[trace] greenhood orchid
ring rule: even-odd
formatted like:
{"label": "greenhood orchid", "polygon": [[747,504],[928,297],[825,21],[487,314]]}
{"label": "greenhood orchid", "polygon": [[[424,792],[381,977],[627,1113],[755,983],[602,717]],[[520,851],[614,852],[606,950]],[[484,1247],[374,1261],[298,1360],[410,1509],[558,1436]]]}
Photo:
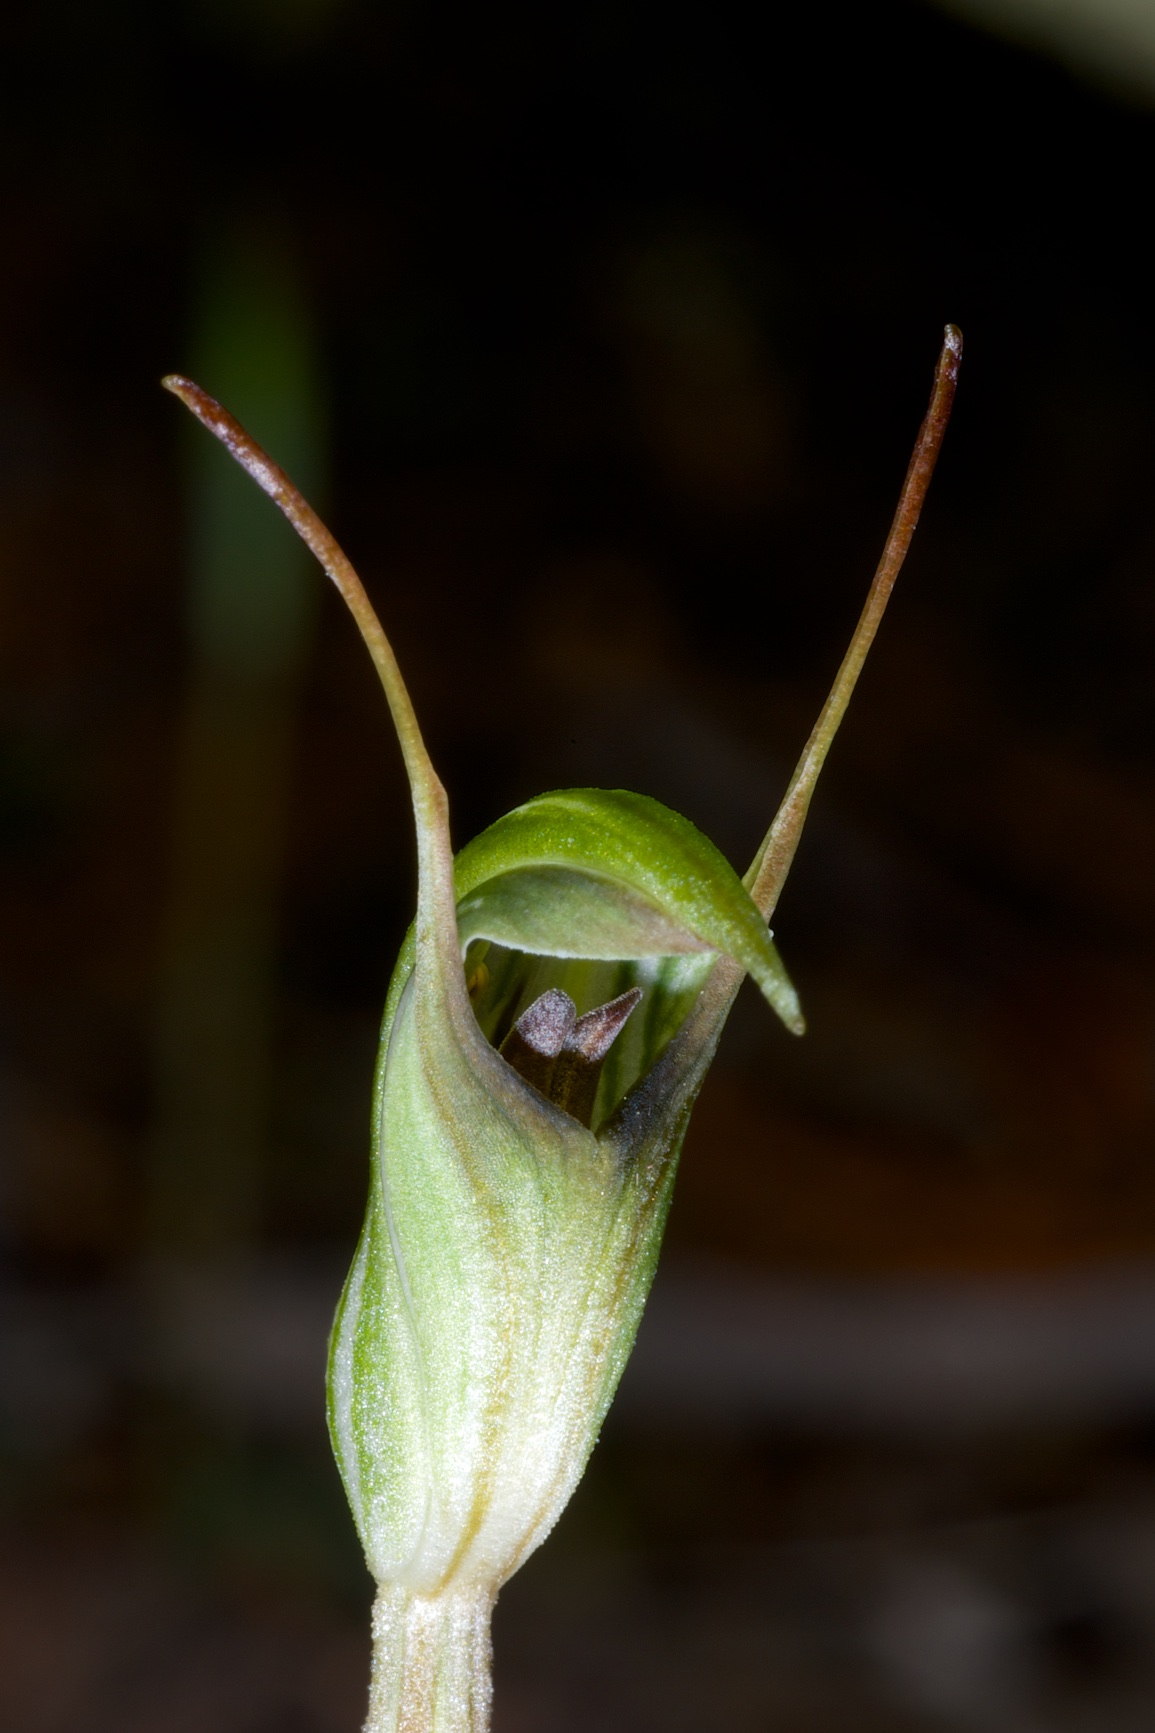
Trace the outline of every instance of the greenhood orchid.
{"label": "greenhood orchid", "polygon": [[165,381],[277,503],[341,591],[380,673],[412,788],[418,855],[418,908],[388,990],[375,1086],[368,1214],[331,1334],[328,1411],[334,1449],[377,1592],[370,1733],[482,1733],[489,1716],[489,1619],[497,1591],[549,1532],[579,1480],[628,1357],[654,1272],[684,1130],[739,984],[748,973],[789,1030],[802,1032],[801,1010],[768,928],[819,773],[910,541],[948,419],[961,350],[959,333],[948,326],[933,391],[885,552],[848,655],[767,837],[743,880],[693,824],[643,795],[586,788],[545,794],[502,818],[453,857],[445,793],[431,763],[390,645],[347,558],[289,481],[220,405],[183,377]]}

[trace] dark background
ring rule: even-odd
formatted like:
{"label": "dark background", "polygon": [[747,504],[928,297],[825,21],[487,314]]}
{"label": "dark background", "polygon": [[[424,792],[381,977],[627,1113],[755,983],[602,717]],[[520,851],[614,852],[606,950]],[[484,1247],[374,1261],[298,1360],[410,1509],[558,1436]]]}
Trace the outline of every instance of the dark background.
{"label": "dark background", "polygon": [[555,1537],[504,1595],[497,1626],[497,1733],[543,1728],[807,1733],[1149,1728],[1155,1708],[1155,433],[1149,240],[1155,121],[1133,85],[1115,89],[916,4],[787,9],[591,3],[567,9],[336,0],[148,5],[19,9],[4,25],[0,437],[0,1719],[20,1733],[338,1733],[363,1715],[369,1592],[322,1429],[321,1369],[326,1328],[360,1221],[377,1016],[413,896],[412,839],[398,757],[368,661],[335,597],[156,380],[177,367],[228,399],[316,494],[380,605],[449,793],[458,842],[531,793],[573,782],[641,788],[688,814],[743,868],[755,849],[843,649],[884,537],[947,318],[967,336],[958,408],[913,555],[831,763],[776,926],[811,1024],[799,1044],[743,999],[692,1126],[652,1313],[588,1478]]}

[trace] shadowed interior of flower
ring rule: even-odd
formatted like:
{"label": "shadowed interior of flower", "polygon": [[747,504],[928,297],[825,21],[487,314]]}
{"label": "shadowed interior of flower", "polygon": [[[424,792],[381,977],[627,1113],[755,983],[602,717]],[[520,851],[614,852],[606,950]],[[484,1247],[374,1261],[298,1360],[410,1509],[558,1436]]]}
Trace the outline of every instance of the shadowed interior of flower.
{"label": "shadowed interior of flower", "polygon": [[[530,1084],[581,1123],[590,1126],[601,1072],[611,1047],[642,998],[642,990],[636,986],[578,1016],[575,1003],[568,993],[555,985],[536,997],[513,1023],[500,1046],[501,1056]],[[468,979],[478,982],[478,998],[488,983],[489,971],[481,960]],[[495,1040],[492,1026],[487,1032]]]}
{"label": "shadowed interior of flower", "polygon": [[648,797],[619,790],[572,789],[545,794],[505,815],[453,857],[446,802],[388,640],[348,559],[293,485],[225,410],[197,386],[175,375],[165,381],[277,503],[341,591],[376,665],[393,716],[411,787],[419,852],[417,912],[389,985],[375,1088],[369,1202],[365,1226],[334,1326],[329,1363],[330,1434],[368,1562],[379,1584],[370,1729],[482,1729],[488,1721],[488,1616],[498,1588],[545,1536],[579,1479],[630,1350],[655,1267],[685,1126],[739,984],[748,973],[787,1028],[802,1033],[801,1009],[767,927],[801,834],[812,792],[906,553],[946,428],[961,351],[960,334],[948,326],[931,396],[886,547],[850,647],[782,803],[744,880],[693,824]]}

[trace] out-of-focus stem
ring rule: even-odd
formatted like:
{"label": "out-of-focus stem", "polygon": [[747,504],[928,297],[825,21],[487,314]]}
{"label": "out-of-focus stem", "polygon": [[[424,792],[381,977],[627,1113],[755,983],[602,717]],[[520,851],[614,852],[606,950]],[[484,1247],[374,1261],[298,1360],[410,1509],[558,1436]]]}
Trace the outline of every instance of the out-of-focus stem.
{"label": "out-of-focus stem", "polygon": [[962,352],[962,335],[956,326],[947,325],[935,374],[929,407],[917,437],[891,528],[859,621],[829,695],[794,772],[785,797],[745,879],[756,904],[768,921],[773,913],[797,849],[816,782],[869,652],[897,577],[907,555],[943,441],[952,407]]}
{"label": "out-of-focus stem", "polygon": [[[154,1272],[165,1281],[241,1254],[260,1217],[273,1093],[276,922],[301,678],[312,639],[316,587],[307,554],[204,440],[190,439],[181,461],[190,514],[185,615],[187,659],[172,761],[171,850],[157,944],[156,1002],[152,1021],[155,1091],[142,1247]],[[218,221],[202,236],[188,342],[199,358],[258,414],[277,424],[297,466],[320,482],[325,420],[310,314],[292,246],[277,225],[246,209]]]}

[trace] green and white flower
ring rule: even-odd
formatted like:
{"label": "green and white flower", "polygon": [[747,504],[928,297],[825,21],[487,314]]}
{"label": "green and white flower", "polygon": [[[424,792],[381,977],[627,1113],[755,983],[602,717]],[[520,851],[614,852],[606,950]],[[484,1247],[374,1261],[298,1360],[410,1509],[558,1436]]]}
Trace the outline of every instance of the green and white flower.
{"label": "green and white flower", "polygon": [[289,482],[218,403],[180,377],[166,381],[282,508],[342,591],[373,656],[392,710],[412,789],[418,844],[418,908],[388,991],[374,1095],[369,1210],[330,1341],[329,1414],[332,1441],[369,1566],[377,1582],[369,1733],[479,1733],[489,1724],[489,1619],[498,1589],[547,1535],[576,1487],[624,1368],[652,1280],[685,1127],[740,981],[749,973],[786,1027],[802,1032],[800,1007],[766,926],[797,844],[811,792],[910,539],[948,415],[961,342],[949,327],[934,392],[884,558],[848,656],[778,814],[744,882],[690,822],[642,795],[582,788],[543,795],[502,818],[453,858],[445,794],[431,764],[390,646],[348,560]]}

